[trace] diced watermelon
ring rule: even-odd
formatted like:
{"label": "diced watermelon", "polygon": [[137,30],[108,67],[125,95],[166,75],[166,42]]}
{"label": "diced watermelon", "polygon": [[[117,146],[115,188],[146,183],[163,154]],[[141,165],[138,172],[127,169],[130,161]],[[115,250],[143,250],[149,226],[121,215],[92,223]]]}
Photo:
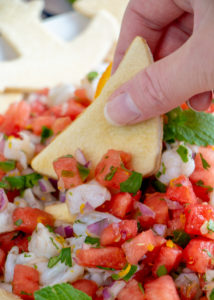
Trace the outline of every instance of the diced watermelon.
{"label": "diced watermelon", "polygon": [[118,270],[122,269],[126,265],[126,261],[124,253],[119,247],[108,247],[104,248],[98,248],[82,249],[78,249],[76,252],[76,257],[79,265],[85,266],[86,267],[90,267],[94,268],[98,266],[104,267],[111,268]]}
{"label": "diced watermelon", "polygon": [[0,274],[3,274],[4,270],[5,261],[6,259],[6,255],[4,251],[0,248]]}
{"label": "diced watermelon", "polygon": [[153,274],[154,276],[158,276],[158,272],[157,272],[161,266],[164,266],[166,269],[168,273],[170,273],[172,269],[176,269],[178,266],[181,260],[182,256],[182,248],[181,248],[173,243],[172,242],[172,246],[162,246],[158,255],[155,260],[155,262],[153,268]]}
{"label": "diced watermelon", "polygon": [[133,300],[144,300],[145,298],[144,291],[142,287],[141,283],[137,282],[134,278],[127,283],[127,284],[120,292],[117,297],[118,300],[132,299]]}
{"label": "diced watermelon", "polygon": [[171,211],[171,216],[172,214],[171,220],[168,221],[168,228],[169,228],[173,231],[179,229],[184,229],[185,227],[186,218],[184,213],[184,209],[177,209],[179,210],[175,210]]}
{"label": "diced watermelon", "polygon": [[38,117],[33,119],[30,125],[29,125],[32,129],[34,134],[39,135],[42,133],[42,129],[44,126],[50,129],[51,129],[56,119],[54,116],[40,116]]}
{"label": "diced watermelon", "polygon": [[193,173],[191,174],[190,179],[193,182],[197,184],[199,182],[203,183],[203,185],[209,187],[214,188],[214,150],[211,148],[199,147],[199,151],[196,155],[195,160],[195,169]]}
{"label": "diced watermelon", "polygon": [[56,119],[52,127],[53,132],[55,135],[63,131],[71,122],[70,118],[68,117],[64,117]]}
{"label": "diced watermelon", "polygon": [[126,217],[127,214],[133,210],[134,200],[131,194],[126,192],[121,192],[112,196],[111,200],[109,204],[109,211],[115,216],[122,219]]}
{"label": "diced watermelon", "polygon": [[126,257],[127,261],[131,264],[137,264],[140,259],[142,259],[145,254],[149,251],[153,251],[156,246],[161,243],[164,243],[165,241],[163,238],[155,236],[152,230],[148,230],[139,234],[131,240],[127,241],[123,244],[122,245],[122,249],[124,250]]}
{"label": "diced watermelon", "polygon": [[95,175],[96,179],[100,184],[109,188],[113,188],[119,190],[120,188],[120,183],[124,182],[125,181],[130,177],[131,173],[128,169],[131,159],[131,155],[122,151],[113,150],[111,149],[103,156],[101,160],[96,167],[95,171]]}
{"label": "diced watermelon", "polygon": [[[212,226],[212,222],[214,225],[214,208],[210,205],[206,203],[202,204],[197,204],[189,206],[186,207],[185,212],[186,218],[185,231],[190,234],[194,234],[203,236],[207,237],[211,239],[214,239],[214,230]],[[202,227],[203,224],[205,228]]]}
{"label": "diced watermelon", "polygon": [[192,239],[189,243],[184,250],[183,255],[184,260],[186,263],[187,267],[193,271],[200,273],[202,273],[206,272],[207,268],[213,268],[213,262],[212,258],[214,255],[214,241],[203,238],[198,238],[196,239]]}
{"label": "diced watermelon", "polygon": [[35,229],[38,223],[43,223],[41,224],[53,226],[54,224],[54,220],[53,216],[46,212],[42,210],[35,208],[28,207],[20,208],[22,207],[14,209],[13,216],[12,216],[15,227],[16,230],[20,230],[27,233],[32,233]]}
{"label": "diced watermelon", "polygon": [[9,232],[0,234],[0,247],[3,251],[7,253],[13,246],[17,246],[19,248],[20,252],[27,252],[28,250],[28,239],[25,233],[17,231],[11,231],[13,232]]}
{"label": "diced watermelon", "polygon": [[34,298],[33,293],[37,290],[39,290],[39,272],[35,269],[31,267],[24,265],[16,264],[18,265],[15,265],[13,281],[13,293],[17,295],[23,299],[29,300],[33,300]]}
{"label": "diced watermelon", "polygon": [[203,201],[209,202],[210,198],[209,197],[209,193],[213,190],[211,189],[213,188],[209,187],[200,186],[200,180],[198,184],[197,184],[192,181],[190,182],[192,182],[192,186],[195,194],[197,197]]}
{"label": "diced watermelon", "polygon": [[96,295],[97,289],[98,291],[98,287],[97,285],[94,281],[86,279],[80,279],[72,283],[72,286],[77,289],[80,290],[85,293],[93,299]]}
{"label": "diced watermelon", "polygon": [[166,196],[171,200],[173,200],[181,203],[182,204],[188,203],[189,204],[193,204],[197,203],[197,199],[193,190],[193,189],[192,185],[190,181],[186,176],[182,175],[177,178],[172,180],[171,180],[169,185],[167,189]]}
{"label": "diced watermelon", "polygon": [[101,245],[105,246],[110,245],[119,245],[127,240],[136,236],[138,230],[137,225],[137,221],[135,220],[125,220],[118,223],[113,223],[111,224],[103,230],[100,237],[100,241]]}
{"label": "diced watermelon", "polygon": [[[54,161],[53,164],[54,169],[58,177],[58,179],[63,181],[64,188],[67,189],[74,187],[83,183],[83,181],[79,173],[78,167],[78,163],[75,158],[70,155],[66,155],[68,156],[61,157]],[[60,185],[59,181],[58,184],[59,189],[61,188]]]}
{"label": "diced watermelon", "polygon": [[145,284],[145,292],[146,300],[180,300],[173,280],[169,275],[164,275],[166,276],[161,276],[161,277]]}

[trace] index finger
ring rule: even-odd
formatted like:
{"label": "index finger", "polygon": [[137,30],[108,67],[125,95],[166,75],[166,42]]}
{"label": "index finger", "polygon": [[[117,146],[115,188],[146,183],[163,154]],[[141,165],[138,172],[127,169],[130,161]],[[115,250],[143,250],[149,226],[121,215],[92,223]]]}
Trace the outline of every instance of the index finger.
{"label": "index finger", "polygon": [[154,53],[157,45],[164,31],[164,28],[184,13],[183,9],[179,8],[172,0],[131,0],[126,10],[123,21],[120,35],[114,59],[113,68],[113,73],[118,66],[128,47],[136,36],[142,36],[147,42],[152,52]]}

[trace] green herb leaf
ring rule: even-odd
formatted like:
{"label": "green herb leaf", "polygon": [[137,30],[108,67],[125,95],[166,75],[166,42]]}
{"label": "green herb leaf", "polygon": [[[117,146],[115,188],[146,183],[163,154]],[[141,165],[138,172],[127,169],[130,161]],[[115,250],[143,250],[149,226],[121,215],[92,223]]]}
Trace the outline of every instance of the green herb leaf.
{"label": "green herb leaf", "polygon": [[98,238],[88,236],[86,237],[84,242],[87,244],[90,244],[100,246],[100,239]]}
{"label": "green herb leaf", "polygon": [[56,300],[60,300],[64,299],[69,300],[92,300],[92,298],[88,296],[88,295],[81,291],[76,289],[72,286],[71,285],[66,283],[61,283],[63,284],[57,284],[53,286],[48,286],[39,290],[34,293],[34,296],[35,300],[51,300],[49,299]]}
{"label": "green herb leaf", "polygon": [[168,121],[164,126],[164,140],[167,142],[173,142],[176,140],[188,142],[190,144],[195,144],[201,146],[214,145],[214,130],[213,132],[214,124],[214,117],[212,114],[208,114],[203,112],[196,112],[192,110],[186,110],[182,111],[181,107],[178,107],[167,114]]}
{"label": "green herb leaf", "polygon": [[47,139],[53,135],[53,133],[52,129],[48,128],[45,126],[42,127],[41,140],[41,144],[44,144]]}
{"label": "green herb leaf", "polygon": [[40,174],[36,173],[33,173],[29,174],[21,176],[8,176],[3,179],[6,181],[0,182],[0,185],[2,182],[6,189],[15,189],[22,190],[27,188],[31,188],[35,185],[38,184],[38,180],[42,178],[42,177]]}
{"label": "green herb leaf", "polygon": [[207,170],[211,167],[208,162],[204,159],[201,153],[200,152],[200,157],[202,162],[203,168]]}
{"label": "green herb leaf", "polygon": [[79,163],[78,162],[77,166],[79,173],[80,176],[83,182],[86,180],[90,172],[90,169],[86,167]]}
{"label": "green herb leaf", "polygon": [[167,186],[160,181],[158,180],[156,180],[152,182],[152,186],[156,189],[155,190],[161,193],[165,193],[167,188]]}
{"label": "green herb leaf", "polygon": [[212,192],[213,190],[214,189],[210,186],[204,185],[204,182],[201,180],[200,180],[195,183],[198,187],[199,186],[203,187],[207,189],[207,192]]}
{"label": "green herb leaf", "polygon": [[117,167],[111,166],[110,168],[110,172],[106,175],[104,179],[107,181],[113,180],[112,179],[115,174],[117,170]]}
{"label": "green herb leaf", "polygon": [[17,226],[20,226],[23,222],[23,220],[22,219],[19,219],[13,223]]}
{"label": "green herb leaf", "polygon": [[141,283],[139,282],[138,281],[138,286],[142,293],[145,294],[145,292]]}
{"label": "green herb leaf", "polygon": [[202,249],[203,252],[206,252],[209,257],[212,257],[212,254],[210,253],[211,252],[206,249]]}
{"label": "green herb leaf", "polygon": [[54,237],[49,237],[49,238],[54,246],[55,246],[56,249],[59,250],[59,248],[57,244],[55,242],[53,238]]}
{"label": "green herb leaf", "polygon": [[61,172],[61,176],[64,177],[70,178],[74,177],[74,172],[70,170],[62,170]]}
{"label": "green herb leaf", "polygon": [[95,266],[100,269],[112,271],[117,271],[113,268],[103,267],[101,266]]}
{"label": "green herb leaf", "polygon": [[181,145],[180,145],[176,151],[180,156],[181,158],[184,163],[188,162],[188,150],[185,146]]}
{"label": "green herb leaf", "polygon": [[98,72],[94,71],[93,71],[89,73],[88,72],[87,78],[89,82],[91,82],[98,76]]}
{"label": "green herb leaf", "polygon": [[162,161],[162,174],[165,174],[166,172],[166,167],[164,163]]}
{"label": "green herb leaf", "polygon": [[168,273],[166,268],[165,265],[160,265],[162,266],[158,266],[160,267],[158,268],[156,273],[158,277],[160,277],[167,274]]}
{"label": "green herb leaf", "polygon": [[214,300],[214,289],[213,288],[210,294],[209,297],[210,300]]}
{"label": "green herb leaf", "polygon": [[120,191],[123,192],[135,193],[134,194],[141,188],[142,182],[142,178],[143,180],[142,174],[141,174],[137,172],[133,171],[129,178],[125,181],[121,183],[120,184]]}
{"label": "green herb leaf", "polygon": [[208,223],[207,228],[208,230],[214,232],[214,220],[210,219]]}
{"label": "green herb leaf", "polygon": [[0,162],[0,169],[5,172],[7,172],[15,169],[16,165],[16,162],[13,160],[10,160],[6,161]]}
{"label": "green herb leaf", "polygon": [[191,238],[190,238],[189,234],[188,234],[183,230],[178,230],[180,229],[173,231],[173,236],[172,241],[177,244],[183,248],[185,248],[189,242]]}
{"label": "green herb leaf", "polygon": [[48,229],[49,232],[54,232],[54,227],[51,226],[47,224],[47,225],[44,226]]}
{"label": "green herb leaf", "polygon": [[23,295],[32,296],[32,293],[28,293],[24,291],[21,291],[20,294]]}
{"label": "green herb leaf", "polygon": [[60,260],[61,262],[62,263],[66,263],[64,264],[70,267],[72,266],[71,249],[70,247],[66,247],[68,248],[63,248],[58,256],[52,257],[49,259],[48,266],[50,268],[54,267]]}
{"label": "green herb leaf", "polygon": [[132,265],[130,270],[127,275],[125,275],[122,279],[125,281],[127,281],[136,273],[137,269],[137,265]]}

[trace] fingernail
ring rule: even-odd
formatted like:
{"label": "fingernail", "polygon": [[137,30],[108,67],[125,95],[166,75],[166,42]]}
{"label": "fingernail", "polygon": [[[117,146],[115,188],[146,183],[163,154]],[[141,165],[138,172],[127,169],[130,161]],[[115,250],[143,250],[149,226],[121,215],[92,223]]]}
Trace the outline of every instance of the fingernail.
{"label": "fingernail", "polygon": [[129,93],[122,93],[117,96],[105,104],[104,113],[106,119],[110,124],[117,125],[123,125],[134,124],[141,121],[142,117],[141,111],[138,108],[132,99]]}

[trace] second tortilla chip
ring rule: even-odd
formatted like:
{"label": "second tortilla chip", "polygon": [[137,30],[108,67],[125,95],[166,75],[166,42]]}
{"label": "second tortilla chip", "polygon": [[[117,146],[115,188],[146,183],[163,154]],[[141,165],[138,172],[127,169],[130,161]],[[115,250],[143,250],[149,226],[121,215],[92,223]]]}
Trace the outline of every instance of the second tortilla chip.
{"label": "second tortilla chip", "polygon": [[107,122],[104,116],[104,107],[110,95],[121,85],[130,79],[142,69],[148,66],[152,61],[152,57],[149,49],[145,41],[140,38],[136,38],[133,42],[126,54],[118,69],[107,83],[99,97],[64,131],[48,146],[38,155],[33,159],[32,164],[33,169],[40,173],[55,178],[57,178],[53,168],[53,161],[61,156],[69,154],[74,154],[77,148],[81,149],[89,160],[92,162],[92,172],[100,159],[109,149],[122,150],[132,154],[132,164],[134,169],[147,177],[157,171],[159,164],[162,147],[162,118],[157,117],[136,125],[118,127],[112,125]]}

